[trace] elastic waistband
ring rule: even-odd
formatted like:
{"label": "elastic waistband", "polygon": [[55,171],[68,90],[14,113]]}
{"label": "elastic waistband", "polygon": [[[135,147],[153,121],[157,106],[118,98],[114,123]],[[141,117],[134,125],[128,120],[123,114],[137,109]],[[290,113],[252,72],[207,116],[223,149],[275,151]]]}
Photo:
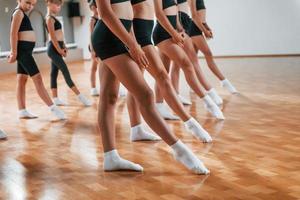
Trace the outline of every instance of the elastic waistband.
{"label": "elastic waistband", "polygon": [[[61,47],[64,46],[64,41],[58,41],[58,43]],[[53,43],[54,42],[50,41],[49,40],[48,45],[53,45]]]}
{"label": "elastic waistband", "polygon": [[140,21],[140,22],[151,23],[149,22],[154,23],[154,20],[152,19],[147,19],[137,18],[133,18],[133,22]]}
{"label": "elastic waistband", "polygon": [[29,41],[18,41],[17,46],[18,46],[18,50],[19,49],[30,51],[34,51],[33,50],[35,46],[35,42]]}
{"label": "elastic waistband", "polygon": [[190,16],[188,15],[189,14],[181,11],[178,11],[179,15],[181,15],[186,16],[190,18]]}
{"label": "elastic waistband", "polygon": [[[166,16],[173,27],[174,28],[176,28],[177,22],[177,15],[166,15]],[[163,27],[159,22],[157,23],[158,25]]]}

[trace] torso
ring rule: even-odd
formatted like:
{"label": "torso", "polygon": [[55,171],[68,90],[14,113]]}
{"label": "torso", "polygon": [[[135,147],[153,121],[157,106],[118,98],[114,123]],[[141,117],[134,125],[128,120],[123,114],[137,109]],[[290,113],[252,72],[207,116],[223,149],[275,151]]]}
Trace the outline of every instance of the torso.
{"label": "torso", "polygon": [[53,16],[47,16],[54,20],[55,38],[56,36],[57,41],[64,41],[64,35],[63,33],[61,24],[58,19],[57,19]]}
{"label": "torso", "polygon": [[177,1],[178,11],[186,13],[189,15],[190,15],[190,8],[187,1],[185,0],[179,0],[181,1]]}
{"label": "torso", "polygon": [[132,5],[134,14],[134,18],[145,19],[150,20],[154,20],[154,5],[153,0],[131,0]]}
{"label": "torso", "polygon": [[117,0],[111,0],[111,5],[112,9],[117,17],[120,19],[125,19],[132,20],[133,18],[133,11],[132,9],[130,0],[121,0],[115,1]]}
{"label": "torso", "polygon": [[161,0],[163,8],[163,11],[165,15],[177,15],[177,6],[175,0]]}
{"label": "torso", "polygon": [[13,12],[17,12],[18,9],[20,13],[21,12],[22,12],[24,16],[21,23],[18,33],[18,40],[21,41],[26,41],[35,42],[36,40],[35,32],[34,31],[31,25],[31,23],[28,16],[27,17],[26,13],[19,8],[18,8]]}

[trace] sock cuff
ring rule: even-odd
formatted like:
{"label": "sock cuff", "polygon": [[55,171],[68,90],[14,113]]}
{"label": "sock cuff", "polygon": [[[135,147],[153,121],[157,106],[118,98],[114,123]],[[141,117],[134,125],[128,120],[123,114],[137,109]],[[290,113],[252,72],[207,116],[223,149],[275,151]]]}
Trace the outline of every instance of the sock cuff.
{"label": "sock cuff", "polygon": [[142,128],[142,124],[141,123],[139,124],[132,127],[131,126],[131,130],[135,130],[139,128]]}
{"label": "sock cuff", "polygon": [[215,91],[215,88],[211,88],[208,92],[209,93],[215,93],[216,89]]}
{"label": "sock cuff", "polygon": [[110,157],[115,156],[119,156],[118,151],[115,149],[104,153],[104,157]]}
{"label": "sock cuff", "polygon": [[48,107],[51,109],[57,108],[56,107],[56,106],[57,105],[53,104],[52,105]]}
{"label": "sock cuff", "polygon": [[176,151],[176,150],[184,145],[181,140],[177,140],[177,142],[172,145],[171,146],[172,149]]}
{"label": "sock cuff", "polygon": [[186,121],[183,123],[188,124],[189,124],[195,121],[197,121],[192,117],[190,118]]}
{"label": "sock cuff", "polygon": [[221,81],[223,84],[224,82],[224,84],[229,82],[229,80],[225,78],[225,79]]}
{"label": "sock cuff", "polygon": [[23,109],[19,110],[19,112],[25,112],[26,110],[27,109]]}

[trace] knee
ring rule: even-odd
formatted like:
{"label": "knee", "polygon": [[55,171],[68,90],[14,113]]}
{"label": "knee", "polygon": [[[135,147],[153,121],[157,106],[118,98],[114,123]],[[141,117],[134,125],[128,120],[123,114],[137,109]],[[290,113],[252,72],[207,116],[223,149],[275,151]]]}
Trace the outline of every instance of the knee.
{"label": "knee", "polygon": [[203,53],[205,57],[212,57],[213,55],[211,51],[212,50],[206,49],[208,50],[204,50]]}
{"label": "knee", "polygon": [[153,91],[149,88],[146,89],[139,94],[136,98],[142,106],[150,107],[153,104],[154,100],[154,96]]}
{"label": "knee", "polygon": [[179,62],[181,67],[187,68],[192,66],[192,64],[188,58],[189,57],[184,57],[180,59]]}
{"label": "knee", "polygon": [[160,73],[159,71],[159,74],[156,81],[157,81],[160,86],[164,86],[169,84],[171,85],[170,77],[169,76],[165,71],[161,71]]}
{"label": "knee", "polygon": [[117,102],[118,98],[118,94],[116,93],[114,93],[110,91],[102,90],[101,88],[100,98],[103,103],[107,105],[115,105]]}

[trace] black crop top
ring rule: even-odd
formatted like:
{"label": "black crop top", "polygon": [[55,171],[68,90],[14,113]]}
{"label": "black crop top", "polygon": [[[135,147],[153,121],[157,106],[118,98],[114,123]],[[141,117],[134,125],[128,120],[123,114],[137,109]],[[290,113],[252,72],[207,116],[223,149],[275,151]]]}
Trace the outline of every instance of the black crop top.
{"label": "black crop top", "polygon": [[120,3],[128,1],[131,1],[129,0],[110,0],[110,3],[113,4]]}
{"label": "black crop top", "polygon": [[50,18],[54,19],[55,23],[54,21],[54,29],[55,31],[58,30],[62,29],[62,25],[61,25],[60,21],[53,16],[49,15]]}
{"label": "black crop top", "polygon": [[131,0],[131,4],[134,5],[144,1],[147,1],[145,0]]}
{"label": "black crop top", "polygon": [[21,10],[23,12],[24,16],[20,25],[18,32],[29,31],[33,31],[33,29],[29,18],[21,8],[16,8],[13,13],[17,10]]}
{"label": "black crop top", "polygon": [[181,4],[187,2],[187,0],[177,0],[177,4]]}
{"label": "black crop top", "polygon": [[201,10],[206,9],[205,4],[204,6],[204,1],[202,0],[196,0],[196,8],[197,10]]}
{"label": "black crop top", "polygon": [[162,0],[163,5],[163,9],[165,9],[173,6],[177,4],[176,3],[175,0]]}

